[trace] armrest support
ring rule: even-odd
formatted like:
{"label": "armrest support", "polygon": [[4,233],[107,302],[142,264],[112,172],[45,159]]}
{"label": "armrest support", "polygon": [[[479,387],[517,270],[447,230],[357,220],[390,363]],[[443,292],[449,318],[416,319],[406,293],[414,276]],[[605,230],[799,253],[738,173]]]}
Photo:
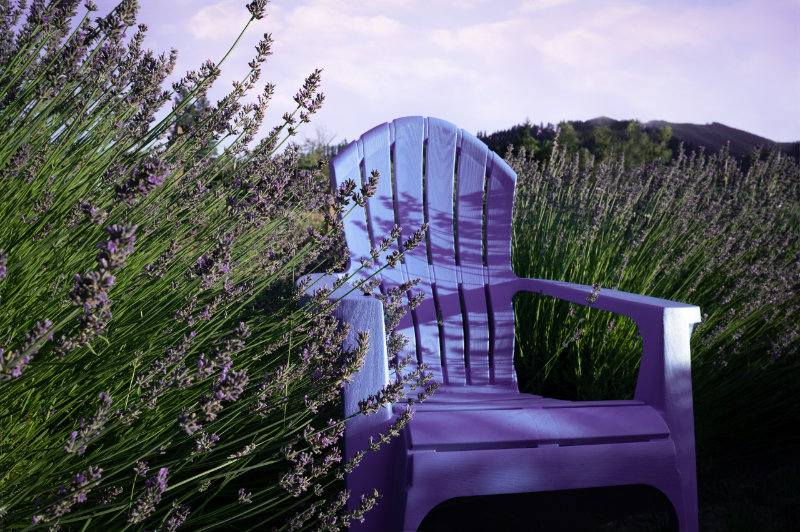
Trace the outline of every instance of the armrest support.
{"label": "armrest support", "polygon": [[[351,284],[345,284],[330,294],[327,299],[338,303],[332,315],[351,326],[343,348],[350,349],[355,347],[358,330],[370,332],[369,349],[363,367],[345,387],[343,391],[344,417],[350,416],[359,411],[358,402],[379,390],[389,382],[388,365],[384,325],[383,307],[381,301],[373,297],[366,296],[359,290],[354,290]],[[391,416],[391,409],[388,404],[378,412],[369,416],[359,416],[347,422],[347,431],[359,432],[363,428],[388,420]],[[311,274],[311,283],[306,293],[312,294],[322,287],[333,287],[339,278],[335,275]]]}

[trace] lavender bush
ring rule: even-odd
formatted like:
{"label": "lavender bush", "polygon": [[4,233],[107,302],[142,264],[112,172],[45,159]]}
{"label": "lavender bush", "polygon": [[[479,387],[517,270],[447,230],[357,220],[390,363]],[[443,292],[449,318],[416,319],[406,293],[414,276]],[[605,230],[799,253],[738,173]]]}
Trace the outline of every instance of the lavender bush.
{"label": "lavender bush", "polygon": [[[339,238],[337,214],[372,190],[349,187],[332,196],[320,187],[317,170],[299,170],[296,146],[277,151],[322,104],[319,70],[310,75],[295,97],[296,108],[260,140],[255,140],[274,89],[269,83],[252,103],[243,99],[259,78],[273,39],[267,33],[257,46],[247,74],[225,98],[203,109],[179,135],[169,135],[176,123],[206,96],[230,50],[219,63],[207,62],[166,90],[161,87],[178,53],[156,55],[142,47],[147,27],[134,25],[138,2],[124,0],[107,15],[94,18],[95,3],[72,0],[0,1],[0,322],[0,528],[197,530],[243,526],[340,528],[373,506],[374,498],[363,499],[361,509],[348,513],[340,478],[357,463],[343,463],[338,442],[344,425],[336,405],[340,389],[362,362],[369,336],[362,335],[356,349],[344,352],[339,345],[348,331],[331,317],[323,293],[303,308],[291,290],[296,277],[327,258],[320,257]],[[265,16],[266,0],[247,3],[252,20]],[[155,122],[156,111],[174,100],[167,117]],[[325,216],[324,231],[313,229],[308,219]]]}
{"label": "lavender bush", "polygon": [[[598,289],[613,288],[700,305],[704,321],[695,327],[692,342],[694,397],[699,447],[719,437],[730,442],[785,436],[798,416],[800,333],[800,172],[797,162],[777,152],[753,156],[754,163],[745,174],[726,152],[711,156],[683,153],[670,164],[655,163],[626,169],[622,157],[579,168],[578,160],[568,158],[558,148],[551,159],[541,164],[523,154],[507,158],[519,177],[514,220],[513,263],[518,275],[585,283]],[[626,318],[533,295],[517,295],[517,320],[530,326],[517,328],[517,365],[523,390],[564,398],[603,399],[632,397],[641,351],[641,340],[633,323]]]}

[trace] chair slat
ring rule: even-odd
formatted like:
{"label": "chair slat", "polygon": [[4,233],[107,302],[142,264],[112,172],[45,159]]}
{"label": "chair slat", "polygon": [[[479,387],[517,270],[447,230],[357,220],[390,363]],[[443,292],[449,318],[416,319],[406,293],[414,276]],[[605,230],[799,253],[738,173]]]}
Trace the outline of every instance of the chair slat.
{"label": "chair slat", "polygon": [[444,365],[445,381],[448,385],[461,386],[467,383],[465,356],[464,318],[460,298],[456,269],[455,265],[437,264],[434,266],[435,284],[435,295],[438,306],[442,324],[442,343],[444,351]]}
{"label": "chair slat", "polygon": [[602,402],[590,407],[550,409],[546,408],[524,408],[475,411],[470,410],[454,411],[419,411],[410,427],[411,449],[434,449],[440,452],[470,449],[512,448],[545,444],[580,445],[624,440],[637,441],[665,438],[669,435],[669,429],[657,411],[648,405],[634,406],[604,406]]}
{"label": "chair slat", "polygon": [[462,276],[461,293],[464,311],[467,323],[467,349],[465,355],[469,373],[469,383],[475,385],[484,385],[490,383],[489,366],[489,334],[488,330],[489,322],[484,283],[482,275],[473,271],[471,273],[462,265]]}
{"label": "chair slat", "polygon": [[376,246],[381,239],[389,235],[395,224],[392,189],[392,168],[390,152],[390,125],[385,123],[372,129],[363,135],[361,139],[363,150],[363,167],[367,178],[374,169],[380,172],[380,179],[378,183],[377,192],[367,203],[367,217],[372,235],[372,245]]}
{"label": "chair slat", "polygon": [[[368,235],[366,213],[364,208],[351,202],[350,206],[354,207],[351,213],[343,218],[343,223],[345,235],[351,254],[349,272],[355,271],[359,266],[359,260],[369,258],[370,250],[370,240],[363,235]],[[339,188],[347,179],[352,179],[359,188],[362,184],[360,163],[361,159],[358,152],[358,145],[354,142],[341,151],[331,163],[331,180],[333,188]]]}
{"label": "chair slat", "polygon": [[443,335],[441,341],[446,384],[458,386],[466,384],[466,372],[464,356],[465,348],[462,310],[459,297],[454,250],[453,196],[456,153],[459,130],[451,123],[433,118],[428,118],[428,130],[426,168],[426,192],[427,196],[430,252],[435,276],[435,295],[439,310]]}
{"label": "chair slat", "polygon": [[491,267],[506,267],[511,270],[511,245],[512,213],[516,176],[512,169],[496,154],[491,151],[488,163],[487,199],[486,206],[486,264]]}
{"label": "chair slat", "polygon": [[[396,213],[399,224],[402,228],[402,240],[406,240],[424,224],[423,177],[423,158],[424,126],[423,117],[409,117],[394,121],[395,132],[394,155]],[[432,287],[428,266],[426,245],[424,240],[415,248],[404,255],[403,266],[408,279],[421,279],[413,293],[420,292],[424,294],[423,302],[411,313],[415,323],[417,360],[428,365],[437,381],[442,382],[442,373],[439,340],[439,329],[437,324]]]}
{"label": "chair slat", "polygon": [[483,198],[488,149],[484,143],[468,133],[464,133],[461,145],[457,178],[457,196],[456,201],[457,223],[457,251],[458,263],[462,265],[466,264],[483,265],[482,230]]}
{"label": "chair slat", "polygon": [[[365,176],[369,176],[372,170],[378,170],[381,174],[376,193],[367,203],[367,218],[371,231],[372,245],[377,246],[381,239],[389,235],[395,225],[395,215],[393,195],[391,150],[392,134],[392,125],[385,123],[374,128],[363,135],[360,141],[363,147],[363,165]],[[411,315],[406,313],[395,330],[408,338],[409,342],[400,352],[400,357],[404,358],[410,355],[416,361],[416,333]],[[399,267],[393,268],[387,268],[381,272],[383,290],[394,288],[406,281],[403,271]],[[406,296],[403,296],[404,304],[408,303]]]}
{"label": "chair slat", "polygon": [[491,383],[498,385],[506,385],[514,390],[518,389],[516,374],[513,364],[515,333],[515,319],[511,296],[507,290],[495,290],[490,284],[489,289],[490,306],[492,322],[491,349]]}
{"label": "chair slat", "polygon": [[489,159],[486,208],[486,259],[489,271],[489,282],[492,332],[491,337],[491,376],[493,384],[505,384],[517,389],[516,373],[513,366],[515,321],[511,299],[508,294],[498,298],[492,290],[493,272],[511,272],[511,243],[512,213],[516,176],[512,169],[495,153],[491,153]]}
{"label": "chair slat", "polygon": [[488,149],[486,145],[470,134],[464,132],[461,146],[456,187],[457,191],[456,206],[457,228],[456,241],[458,262],[461,268],[461,294],[464,307],[463,312],[467,321],[467,337],[465,358],[467,362],[470,384],[488,384],[490,380],[488,358],[489,344],[488,315],[485,294],[485,282],[483,274],[482,225],[484,187]]}
{"label": "chair slat", "polygon": [[438,119],[429,118],[429,133],[427,143],[426,176],[429,231],[432,260],[434,264],[455,264],[454,254],[453,189],[458,131],[454,125]]}

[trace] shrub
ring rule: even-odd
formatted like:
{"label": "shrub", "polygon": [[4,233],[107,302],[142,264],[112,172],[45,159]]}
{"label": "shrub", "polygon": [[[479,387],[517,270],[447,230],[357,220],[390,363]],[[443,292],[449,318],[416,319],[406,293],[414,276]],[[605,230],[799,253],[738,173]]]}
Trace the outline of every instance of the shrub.
{"label": "shrub", "polygon": [[[692,337],[693,377],[698,446],[713,438],[724,438],[726,442],[786,434],[797,413],[800,304],[800,168],[795,160],[774,151],[765,158],[756,154],[746,174],[726,152],[711,156],[684,153],[668,164],[655,163],[626,169],[622,157],[580,168],[576,158],[568,158],[558,149],[550,160],[541,164],[523,154],[507,156],[519,177],[514,215],[513,262],[517,275],[584,283],[628,291],[700,305],[704,322],[696,326]],[[517,328],[517,359],[521,386],[524,390],[569,399],[632,398],[641,351],[641,340],[632,320],[530,294],[518,295],[516,301],[517,320],[530,326]]]}
{"label": "shrub", "polygon": [[[174,529],[181,525],[193,530],[233,526],[234,521],[292,528],[314,524],[336,528],[361,515],[375,502],[370,497],[349,514],[340,480],[343,471],[357,464],[343,462],[338,442],[344,426],[335,401],[343,384],[360,365],[369,336],[363,334],[352,352],[339,347],[347,332],[318,301],[301,309],[291,289],[296,277],[329,257],[320,256],[339,238],[336,214],[358,194],[354,187],[333,197],[319,185],[318,169],[300,170],[297,146],[276,152],[321,105],[320,70],[311,74],[295,97],[297,107],[261,140],[255,141],[274,87],[268,83],[254,104],[242,99],[255,85],[270,51],[271,35],[263,35],[248,73],[227,96],[211,106],[205,98],[223,63],[207,62],[166,90],[160,87],[174,65],[176,53],[156,55],[141,48],[147,27],[139,25],[130,39],[125,36],[135,23],[136,0],[124,0],[106,16],[91,20],[94,3],[87,0],[83,17],[70,32],[70,21],[79,11],[79,0],[33,1],[29,9],[3,0],[0,18],[0,327],[0,526],[10,529],[27,527]],[[264,15],[266,0],[249,2],[251,21]],[[325,216],[325,234],[310,227],[309,217]],[[170,114],[156,123],[158,108],[175,98]]]}

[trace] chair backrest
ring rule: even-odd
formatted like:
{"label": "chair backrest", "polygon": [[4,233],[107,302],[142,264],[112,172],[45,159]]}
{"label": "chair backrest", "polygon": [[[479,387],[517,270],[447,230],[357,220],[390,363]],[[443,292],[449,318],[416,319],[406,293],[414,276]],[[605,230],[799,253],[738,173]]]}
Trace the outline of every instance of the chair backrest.
{"label": "chair backrest", "polygon": [[[402,229],[401,243],[427,222],[428,228],[424,242],[404,256],[403,263],[382,272],[382,292],[410,279],[421,279],[412,293],[424,292],[423,302],[405,317],[397,330],[411,339],[404,352],[412,354],[417,362],[427,364],[443,386],[479,386],[517,389],[513,364],[514,319],[510,301],[498,302],[491,294],[492,279],[511,274],[511,219],[516,175],[505,162],[478,139],[448,122],[436,118],[406,117],[376,126],[343,150],[331,161],[331,180],[335,187],[352,178],[360,187],[374,169],[381,175],[376,195],[367,201],[366,208],[357,206],[344,220],[344,229],[351,256],[348,272],[352,273],[397,223]],[[374,268],[360,271],[359,276],[372,274]]]}

